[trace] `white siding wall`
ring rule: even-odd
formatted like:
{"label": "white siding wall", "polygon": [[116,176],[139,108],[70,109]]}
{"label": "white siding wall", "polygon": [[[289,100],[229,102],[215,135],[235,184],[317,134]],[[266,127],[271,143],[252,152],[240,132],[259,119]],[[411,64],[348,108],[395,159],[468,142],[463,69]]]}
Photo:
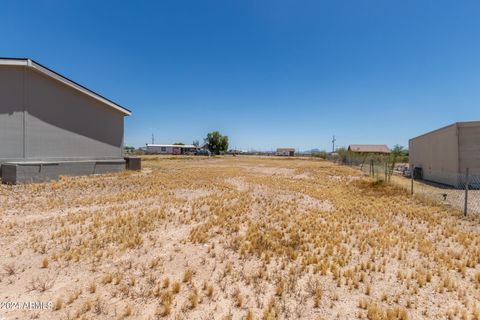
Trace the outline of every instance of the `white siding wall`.
{"label": "white siding wall", "polygon": [[149,154],[173,154],[173,148],[171,147],[150,146],[147,146],[147,148],[146,152]]}

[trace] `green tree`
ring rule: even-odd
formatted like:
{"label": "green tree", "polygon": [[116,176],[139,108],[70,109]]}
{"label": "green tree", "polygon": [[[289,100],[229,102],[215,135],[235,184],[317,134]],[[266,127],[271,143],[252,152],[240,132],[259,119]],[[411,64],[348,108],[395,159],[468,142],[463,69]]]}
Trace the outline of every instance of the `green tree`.
{"label": "green tree", "polygon": [[220,154],[220,152],[224,152],[228,150],[228,136],[224,136],[219,133],[221,132],[215,131],[207,134],[207,136],[205,139],[205,143],[206,143],[209,150],[214,154]]}
{"label": "green tree", "polygon": [[135,149],[134,147],[126,146],[124,148],[125,153],[132,153],[136,150]]}
{"label": "green tree", "polygon": [[193,145],[198,148],[200,144],[198,140],[194,140],[192,143],[192,145]]}
{"label": "green tree", "polygon": [[184,143],[180,142],[177,142],[173,143],[173,145],[186,145]]}
{"label": "green tree", "polygon": [[342,147],[335,149],[335,153],[337,153],[339,161],[342,163],[346,163],[347,161],[348,156],[350,153],[347,148],[343,147]]}
{"label": "green tree", "polygon": [[404,148],[404,147],[397,144],[391,150],[391,154],[392,162],[404,162],[408,161],[408,150]]}

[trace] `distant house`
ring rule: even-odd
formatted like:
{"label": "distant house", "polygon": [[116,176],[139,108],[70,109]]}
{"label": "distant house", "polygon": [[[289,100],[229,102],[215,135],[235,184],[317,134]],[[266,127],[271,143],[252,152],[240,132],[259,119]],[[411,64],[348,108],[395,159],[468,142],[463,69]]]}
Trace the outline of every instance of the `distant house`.
{"label": "distant house", "polygon": [[194,145],[182,145],[160,144],[147,144],[146,147],[146,154],[165,154],[174,155],[189,154],[193,153],[198,150],[198,147]]}
{"label": "distant house", "polygon": [[470,175],[480,176],[480,121],[472,122],[458,122],[413,138],[409,142],[409,157],[410,167],[426,180],[453,186],[458,186],[464,183],[466,170],[468,167]]}
{"label": "distant house", "polygon": [[357,153],[362,154],[390,154],[390,150],[387,145],[359,144],[353,144],[348,146],[348,151]]}
{"label": "distant house", "polygon": [[277,156],[294,156],[295,154],[295,149],[293,148],[277,148],[276,153]]}

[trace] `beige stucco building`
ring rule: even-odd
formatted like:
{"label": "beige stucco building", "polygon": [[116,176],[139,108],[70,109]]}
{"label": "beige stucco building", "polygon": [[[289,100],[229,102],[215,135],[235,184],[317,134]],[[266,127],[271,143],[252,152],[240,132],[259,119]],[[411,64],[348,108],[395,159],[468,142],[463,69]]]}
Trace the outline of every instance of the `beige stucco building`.
{"label": "beige stucco building", "polygon": [[457,186],[465,180],[463,176],[468,168],[471,175],[480,175],[480,121],[473,122],[459,122],[433,131],[414,138],[409,141],[409,160],[411,168],[422,168],[423,179],[448,185]]}
{"label": "beige stucco building", "polygon": [[277,148],[276,153],[277,156],[294,156],[295,154],[295,150],[294,148],[290,148],[286,147],[288,148]]}

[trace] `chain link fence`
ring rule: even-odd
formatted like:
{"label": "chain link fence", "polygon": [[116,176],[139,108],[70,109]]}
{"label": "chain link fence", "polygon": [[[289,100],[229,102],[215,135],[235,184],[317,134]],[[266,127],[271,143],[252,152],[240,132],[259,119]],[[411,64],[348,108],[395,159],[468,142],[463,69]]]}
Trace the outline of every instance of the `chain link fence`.
{"label": "chain link fence", "polygon": [[436,203],[440,203],[448,207],[458,209],[463,211],[465,215],[470,214],[480,214],[480,170],[465,169],[464,172],[453,172],[428,170],[405,163],[394,163],[391,156],[377,155],[369,155],[347,154],[340,157],[329,159],[339,164],[351,166],[360,170],[366,175],[379,182],[386,183],[390,183],[406,190],[411,194]]}

